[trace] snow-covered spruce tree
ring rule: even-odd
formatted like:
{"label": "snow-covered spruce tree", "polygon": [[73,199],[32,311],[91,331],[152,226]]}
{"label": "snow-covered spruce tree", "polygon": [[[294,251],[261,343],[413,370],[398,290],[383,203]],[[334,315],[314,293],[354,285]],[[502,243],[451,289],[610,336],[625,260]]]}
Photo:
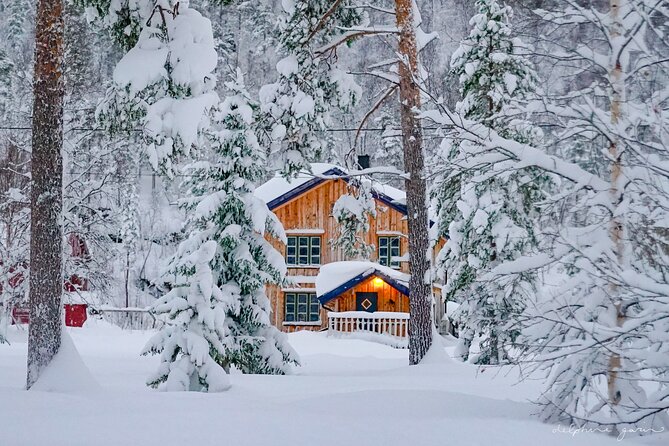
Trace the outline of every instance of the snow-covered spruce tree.
{"label": "snow-covered spruce tree", "polygon": [[[473,156],[476,149],[469,141],[446,139],[442,145],[443,170],[432,194],[438,213],[438,222],[442,235],[450,237],[438,259],[439,267],[447,278],[444,294],[445,299],[461,303],[457,316],[462,327],[458,348],[459,357],[467,361],[473,336],[480,336],[480,353],[476,359],[477,364],[497,364],[508,360],[508,350],[519,333],[514,325],[525,306],[525,301],[535,290],[535,275],[531,273],[519,274],[493,280],[484,280],[484,276],[499,264],[514,260],[536,251],[538,242],[534,228],[538,212],[537,204],[541,199],[548,178],[534,169],[506,169],[494,167],[483,157]],[[472,31],[452,56],[451,67],[454,75],[459,77],[462,99],[455,108],[459,114],[494,130],[504,137],[525,143],[538,141],[538,132],[520,118],[519,103],[535,92],[537,77],[529,60],[521,54],[518,41],[513,38],[510,23],[511,7],[501,5],[495,0],[477,0],[478,14],[471,19]]]}
{"label": "snow-covered spruce tree", "polygon": [[194,167],[196,172],[195,192],[208,183],[209,193],[196,199],[201,212],[209,214],[210,221],[215,226],[214,235],[220,246],[213,261],[218,273],[217,282],[224,292],[232,294],[236,299],[228,314],[227,324],[232,340],[224,359],[245,373],[286,374],[292,365],[298,364],[297,355],[288,344],[286,336],[270,323],[270,303],[264,289],[268,283],[281,284],[285,278],[286,268],[283,257],[265,237],[265,233],[286,241],[281,224],[265,203],[254,196],[255,185],[266,175],[265,158],[259,145],[254,128],[259,108],[246,91],[240,70],[232,82],[226,83],[229,93],[217,111],[214,119],[223,129],[210,137],[214,161]]}
{"label": "snow-covered spruce tree", "polygon": [[[162,297],[153,306],[153,311],[159,315],[163,314],[168,316],[165,326],[149,341],[141,354],[161,354],[161,364],[156,372],[146,383],[154,388],[164,384],[163,388],[168,391],[206,391],[215,392],[227,390],[230,386],[227,372],[219,363],[225,355],[225,342],[230,338],[226,325],[226,314],[233,302],[229,295],[224,295],[222,290],[214,284],[214,274],[210,265],[219,245],[213,240],[207,240],[206,235],[197,233],[181,244],[171,264],[175,280],[172,290]],[[203,236],[196,239],[195,235]]]}
{"label": "snow-covered spruce tree", "polygon": [[[170,322],[147,346],[144,352],[161,353],[162,363],[158,373],[150,382],[154,387],[165,381],[167,390],[194,390],[193,383],[205,390],[222,390],[228,383],[222,378],[232,364],[245,373],[285,374],[298,361],[284,334],[271,325],[269,300],[265,293],[267,283],[282,283],[287,269],[282,257],[265,238],[265,233],[284,238],[282,226],[263,202],[254,196],[254,183],[259,181],[265,172],[264,158],[253,128],[254,121],[258,108],[245,91],[241,75],[239,71],[234,81],[226,84],[231,94],[212,112],[213,127],[205,134],[211,153],[188,168],[190,197],[183,203],[187,211],[190,235],[180,246],[172,262],[172,269],[176,276],[170,292],[157,302],[155,312],[167,314]],[[210,383],[208,378],[214,372],[215,382]],[[192,352],[191,347],[199,345],[198,350]],[[190,341],[195,336],[198,342]]]}
{"label": "snow-covered spruce tree", "polygon": [[207,126],[207,111],[219,102],[215,90],[217,57],[211,23],[186,2],[173,0],[140,0],[136,2],[121,3],[98,0],[78,0],[90,16],[109,29],[118,44],[127,51],[114,69],[113,84],[97,112],[100,123],[111,132],[131,132],[140,127],[143,131],[145,149],[152,167],[170,176],[179,157],[188,157],[192,148],[200,144],[201,130]]}
{"label": "snow-covered spruce tree", "polygon": [[372,185],[370,180],[357,178],[349,181],[348,192],[339,197],[333,206],[332,214],[338,225],[336,229],[337,235],[331,242],[332,248],[339,249],[347,259],[369,259],[374,247],[367,243],[366,236],[370,228],[370,218],[376,217],[376,205],[372,193]]}
{"label": "snow-covered spruce tree", "polygon": [[283,2],[284,13],[280,22],[277,51],[283,58],[275,65],[279,75],[276,82],[263,86],[260,91],[261,106],[264,113],[263,125],[271,136],[267,144],[277,152],[280,169],[287,175],[294,175],[301,171],[309,171],[311,162],[327,157],[324,133],[330,117],[329,113],[335,106],[345,110],[354,105],[360,93],[360,89],[349,74],[337,67],[329,57],[315,56],[310,45],[318,46],[326,44],[331,39],[348,35],[344,30],[361,24],[363,19],[353,0],[338,1],[334,4],[327,0],[298,0]]}

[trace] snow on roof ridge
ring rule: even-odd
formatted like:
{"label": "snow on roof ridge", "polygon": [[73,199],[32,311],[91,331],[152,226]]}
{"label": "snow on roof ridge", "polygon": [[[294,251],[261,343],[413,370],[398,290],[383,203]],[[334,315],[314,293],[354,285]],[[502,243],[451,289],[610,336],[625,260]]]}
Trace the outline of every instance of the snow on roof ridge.
{"label": "snow on roof ridge", "polygon": [[[271,179],[257,187],[255,192],[255,196],[268,203],[286,194],[313,179],[323,175],[327,172],[334,169],[338,170],[346,174],[348,170],[341,166],[329,163],[311,163],[311,172],[303,171],[294,178],[287,180],[278,173]],[[373,181],[373,189],[378,193],[385,195],[398,204],[405,204],[406,199],[406,195],[404,191],[388,185]]]}

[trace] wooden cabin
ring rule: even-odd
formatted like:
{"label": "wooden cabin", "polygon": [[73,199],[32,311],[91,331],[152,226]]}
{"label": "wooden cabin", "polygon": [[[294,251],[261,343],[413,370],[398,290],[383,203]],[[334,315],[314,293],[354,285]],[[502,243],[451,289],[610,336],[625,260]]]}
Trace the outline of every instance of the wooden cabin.
{"label": "wooden cabin", "polygon": [[[274,246],[284,255],[292,284],[283,287],[269,286],[268,293],[271,303],[273,324],[284,331],[334,329],[333,322],[342,319],[359,321],[376,318],[372,314],[385,315],[385,325],[406,325],[409,311],[408,275],[409,271],[405,192],[387,185],[372,183],[372,194],[376,203],[376,217],[371,219],[370,230],[366,235],[367,242],[375,248],[369,261],[362,262],[346,259],[340,251],[331,247],[331,240],[337,236],[337,223],[332,215],[333,205],[342,194],[348,193],[349,185],[343,168],[334,165],[317,163],[312,165],[312,174],[302,174],[290,181],[278,176],[257,188],[256,195],[263,200],[283,224],[287,237],[286,245],[273,239]],[[435,286],[435,303],[441,301]],[[396,322],[388,322],[395,315]]]}

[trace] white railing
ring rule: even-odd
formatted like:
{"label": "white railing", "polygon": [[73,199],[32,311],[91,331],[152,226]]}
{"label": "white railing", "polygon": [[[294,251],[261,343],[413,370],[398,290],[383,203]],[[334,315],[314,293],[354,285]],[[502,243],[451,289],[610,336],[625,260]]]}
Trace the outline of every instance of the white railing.
{"label": "white railing", "polygon": [[402,348],[408,340],[408,330],[409,314],[397,312],[378,312],[350,311],[348,312],[328,312],[328,335],[355,334],[369,335],[370,339],[378,338],[381,342],[385,338],[389,337],[394,341],[391,344]]}

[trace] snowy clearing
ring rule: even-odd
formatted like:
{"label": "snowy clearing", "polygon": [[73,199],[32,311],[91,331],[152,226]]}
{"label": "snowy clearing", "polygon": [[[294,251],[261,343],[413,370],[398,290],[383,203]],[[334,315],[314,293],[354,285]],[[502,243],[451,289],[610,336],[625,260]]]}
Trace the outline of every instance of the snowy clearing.
{"label": "snowy clearing", "polygon": [[[153,332],[125,331],[98,321],[89,321],[83,329],[68,330],[86,365],[100,385],[62,392],[24,391],[26,347],[25,332],[10,331],[12,345],[0,345],[0,446],[148,445],[219,444],[242,445],[363,445],[534,445],[618,445],[617,440],[600,434],[584,433],[573,435],[553,431],[557,428],[531,419],[534,408],[527,400],[536,394],[539,383],[515,385],[515,372],[502,374],[491,368],[483,371],[471,366],[452,361],[407,367],[407,351],[359,340],[329,338],[323,333],[301,332],[290,334],[290,341],[302,357],[303,367],[293,376],[232,375],[232,389],[222,393],[159,392],[146,387],[144,381],[157,365],[158,357],[139,357],[139,352]],[[666,435],[623,440],[628,444],[668,444]]]}

